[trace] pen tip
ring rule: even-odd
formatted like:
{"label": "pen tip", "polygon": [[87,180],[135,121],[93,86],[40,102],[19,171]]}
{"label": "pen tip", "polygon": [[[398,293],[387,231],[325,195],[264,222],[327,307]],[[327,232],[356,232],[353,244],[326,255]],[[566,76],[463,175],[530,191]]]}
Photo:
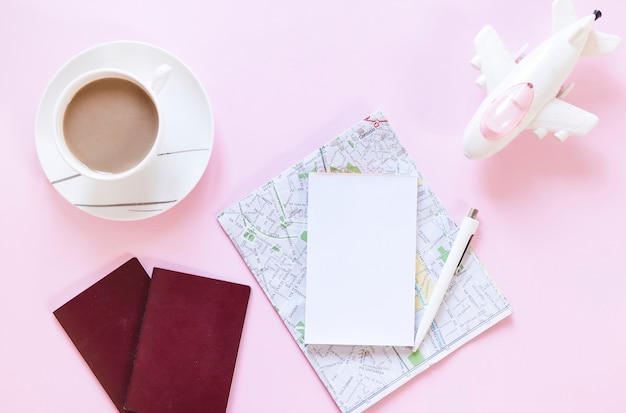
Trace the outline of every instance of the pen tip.
{"label": "pen tip", "polygon": [[468,214],[468,218],[469,217],[473,219],[476,218],[477,215],[479,211],[477,210],[479,209],[471,208]]}

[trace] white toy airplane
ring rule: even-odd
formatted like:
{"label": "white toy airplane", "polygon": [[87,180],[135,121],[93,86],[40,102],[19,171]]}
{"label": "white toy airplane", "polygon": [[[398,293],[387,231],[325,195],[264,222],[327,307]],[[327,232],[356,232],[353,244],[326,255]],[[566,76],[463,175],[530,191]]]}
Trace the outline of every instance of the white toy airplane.
{"label": "white toy airplane", "polygon": [[565,87],[564,83],[580,57],[610,53],[622,42],[618,36],[601,33],[592,30],[593,23],[602,15],[598,10],[578,20],[571,0],[554,0],[552,5],[553,19],[553,35],[526,56],[515,58],[508,53],[502,41],[492,26],[486,26],[480,31],[475,40],[476,55],[470,63],[482,73],[475,83],[486,90],[487,96],[467,126],[463,140],[463,152],[469,159],[487,158],[501,150],[525,129],[531,129],[540,139],[550,131],[562,142],[570,135],[585,135],[598,123],[598,117],[563,101],[563,97],[571,90],[572,84]]}

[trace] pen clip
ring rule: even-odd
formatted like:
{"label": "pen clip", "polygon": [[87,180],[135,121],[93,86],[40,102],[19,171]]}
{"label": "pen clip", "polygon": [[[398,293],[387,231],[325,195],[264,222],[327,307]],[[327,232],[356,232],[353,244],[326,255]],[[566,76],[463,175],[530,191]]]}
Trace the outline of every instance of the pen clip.
{"label": "pen clip", "polygon": [[456,275],[460,273],[461,272],[463,268],[462,263],[467,254],[467,252],[469,248],[469,246],[473,237],[473,234],[468,240],[468,241],[462,254],[458,264],[457,265],[456,269],[454,274]]}
{"label": "pen clip", "polygon": [[[456,267],[454,274],[456,275],[461,272],[462,268],[463,268],[462,263],[467,254],[468,249],[472,239],[473,237],[473,233],[468,239],[467,243],[463,252]],[[472,208],[471,208],[466,217],[467,218],[474,220],[479,212],[478,209]]]}

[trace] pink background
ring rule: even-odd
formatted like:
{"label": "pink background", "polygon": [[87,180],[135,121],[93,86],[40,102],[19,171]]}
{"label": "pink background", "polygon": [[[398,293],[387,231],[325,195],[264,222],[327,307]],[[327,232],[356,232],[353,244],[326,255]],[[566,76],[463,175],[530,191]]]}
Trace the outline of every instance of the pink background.
{"label": "pink background", "polygon": [[[611,55],[580,61],[571,78],[577,85],[566,100],[600,116],[600,124],[587,137],[572,137],[562,144],[549,135],[541,141],[526,132],[496,156],[479,162],[464,159],[460,143],[464,127],[485,94],[472,83],[478,74],[468,63],[474,52],[472,40],[483,24],[493,23],[513,54],[527,42],[534,48],[551,32],[550,1],[314,1],[151,1],[4,0],[0,18],[0,139],[3,145],[1,184],[2,272],[0,276],[0,410],[8,412],[112,412],[116,410],[52,315],[52,311],[131,256],[138,256],[148,269],[158,265],[252,285],[252,293],[229,404],[229,412],[332,412],[338,410],[216,220],[217,214],[287,167],[377,109],[382,109],[425,177],[458,223],[471,205],[480,209],[481,226],[473,247],[513,307],[513,315],[369,409],[372,413],[417,411],[440,412],[616,411],[626,405],[625,296],[626,284],[624,257],[626,152],[626,45]],[[215,147],[207,170],[193,192],[173,209],[146,221],[108,222],[75,209],[49,184],[38,161],[33,138],[36,109],[46,85],[65,62],[86,48],[112,40],[140,40],[162,47],[185,61],[201,80],[212,103],[216,125]],[[599,7],[604,13],[595,28],[626,38],[626,4],[616,0],[575,0],[580,15]]]}

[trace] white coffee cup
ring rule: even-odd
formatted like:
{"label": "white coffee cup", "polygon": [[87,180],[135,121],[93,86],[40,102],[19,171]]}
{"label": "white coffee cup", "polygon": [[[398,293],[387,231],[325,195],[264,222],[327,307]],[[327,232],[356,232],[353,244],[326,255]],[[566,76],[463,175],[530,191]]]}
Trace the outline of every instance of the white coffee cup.
{"label": "white coffee cup", "polygon": [[158,153],[163,136],[162,112],[158,94],[168,79],[171,68],[168,64],[162,64],[145,80],[127,71],[111,68],[94,70],[81,75],[69,84],[60,95],[56,103],[54,116],[55,142],[60,154],[70,167],[83,176],[99,180],[110,180],[123,179],[136,173],[152,162]]}

